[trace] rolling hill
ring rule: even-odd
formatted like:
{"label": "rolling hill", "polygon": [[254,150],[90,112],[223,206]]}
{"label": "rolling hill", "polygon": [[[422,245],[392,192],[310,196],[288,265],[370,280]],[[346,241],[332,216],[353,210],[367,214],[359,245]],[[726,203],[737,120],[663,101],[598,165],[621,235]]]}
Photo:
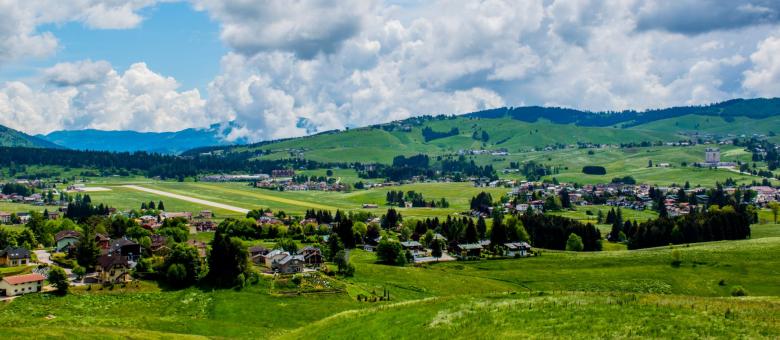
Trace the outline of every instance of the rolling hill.
{"label": "rolling hill", "polygon": [[768,99],[737,99],[705,106],[692,106],[643,111],[593,112],[562,108],[527,107],[495,109],[454,116],[422,116],[394,122],[341,131],[330,131],[304,137],[233,146],[220,146],[194,149],[184,153],[191,154],[215,151],[220,152],[246,152],[259,158],[272,159],[299,157],[318,161],[369,162],[390,163],[395,156],[423,153],[431,155],[451,154],[463,149],[504,149],[512,153],[525,152],[549,146],[580,143],[616,144],[632,142],[676,141],[702,138],[728,139],[743,136],[762,135],[776,141],[776,132],[780,131],[780,98]]}
{"label": "rolling hill", "polygon": [[62,148],[62,147],[42,139],[28,135],[13,129],[0,125],[0,146],[9,147],[25,147],[48,148]]}

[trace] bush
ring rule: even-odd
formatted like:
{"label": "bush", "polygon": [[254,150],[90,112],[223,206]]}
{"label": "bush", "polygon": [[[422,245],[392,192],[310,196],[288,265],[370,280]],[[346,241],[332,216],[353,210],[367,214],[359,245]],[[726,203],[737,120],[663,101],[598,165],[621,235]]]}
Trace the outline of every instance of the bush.
{"label": "bush", "polygon": [[584,248],[583,241],[582,243],[582,238],[576,234],[572,233],[571,233],[568,238],[566,245],[566,250],[569,251],[582,251]]}
{"label": "bush", "polygon": [[607,173],[605,168],[602,166],[585,166],[581,169],[584,174],[597,175],[604,175]]}
{"label": "bush", "polygon": [[738,297],[742,296],[746,296],[748,295],[745,289],[741,286],[737,285],[738,286],[733,286],[731,290],[731,296]]}
{"label": "bush", "polygon": [[671,265],[674,267],[679,267],[681,263],[681,254],[679,250],[677,249],[673,249],[671,253],[672,260]]}
{"label": "bush", "polygon": [[301,284],[302,280],[302,276],[299,274],[297,274],[293,276],[291,280],[296,286],[299,286]]}

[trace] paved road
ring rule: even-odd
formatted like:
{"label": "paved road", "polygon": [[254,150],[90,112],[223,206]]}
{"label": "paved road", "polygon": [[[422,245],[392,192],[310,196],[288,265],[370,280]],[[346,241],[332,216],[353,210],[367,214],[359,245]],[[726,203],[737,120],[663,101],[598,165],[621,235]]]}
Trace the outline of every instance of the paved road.
{"label": "paved road", "polygon": [[[39,263],[43,264],[54,265],[53,261],[51,261],[51,254],[46,250],[34,250],[34,254],[35,253]],[[76,279],[76,275],[72,273],[72,269],[68,268],[63,268],[66,273],[71,281],[72,281]]]}
{"label": "paved road", "polygon": [[154,194],[173,198],[204,205],[222,209],[236,212],[244,214],[248,213],[250,210],[225,204],[215,202],[177,194],[135,185],[123,185],[123,187]]}

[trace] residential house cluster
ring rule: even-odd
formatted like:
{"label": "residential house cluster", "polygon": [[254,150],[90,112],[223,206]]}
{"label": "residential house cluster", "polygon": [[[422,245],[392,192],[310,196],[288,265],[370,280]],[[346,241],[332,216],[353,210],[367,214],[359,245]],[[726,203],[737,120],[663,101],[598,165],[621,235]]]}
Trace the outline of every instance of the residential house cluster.
{"label": "residential house cluster", "polygon": [[306,267],[314,268],[319,267],[324,261],[323,257],[319,248],[309,246],[302,249],[295,253],[288,252],[280,249],[269,250],[263,247],[253,246],[247,250],[253,262],[258,265],[263,266],[271,272],[289,274],[303,272]]}

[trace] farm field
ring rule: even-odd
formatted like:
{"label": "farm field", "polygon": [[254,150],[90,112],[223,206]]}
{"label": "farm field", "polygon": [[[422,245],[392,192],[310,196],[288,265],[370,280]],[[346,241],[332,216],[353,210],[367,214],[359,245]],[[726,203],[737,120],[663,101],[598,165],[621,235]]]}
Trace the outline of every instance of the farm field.
{"label": "farm field", "polygon": [[[318,295],[278,296],[269,294],[269,280],[239,291],[190,288],[177,291],[166,291],[149,282],[138,282],[122,288],[86,291],[82,288],[63,298],[46,295],[27,295],[0,306],[0,335],[7,337],[72,337],[75,331],[89,326],[96,337],[158,338],[191,336],[255,338],[409,338],[426,331],[432,338],[475,338],[486,323],[492,324],[491,334],[507,337],[552,334],[574,338],[611,337],[722,337],[777,338],[780,334],[780,287],[776,283],[779,268],[780,240],[772,225],[765,225],[765,237],[741,241],[717,242],[678,247],[683,256],[680,267],[671,267],[671,249],[666,247],[634,251],[587,253],[547,251],[537,258],[439,263],[415,267],[393,267],[376,264],[372,253],[356,250],[351,255],[357,270],[353,278],[340,279],[347,287],[347,293]],[[390,290],[391,301],[382,303],[357,302],[356,295]],[[743,286],[750,296],[741,298],[729,297],[731,289],[737,285]]]}

